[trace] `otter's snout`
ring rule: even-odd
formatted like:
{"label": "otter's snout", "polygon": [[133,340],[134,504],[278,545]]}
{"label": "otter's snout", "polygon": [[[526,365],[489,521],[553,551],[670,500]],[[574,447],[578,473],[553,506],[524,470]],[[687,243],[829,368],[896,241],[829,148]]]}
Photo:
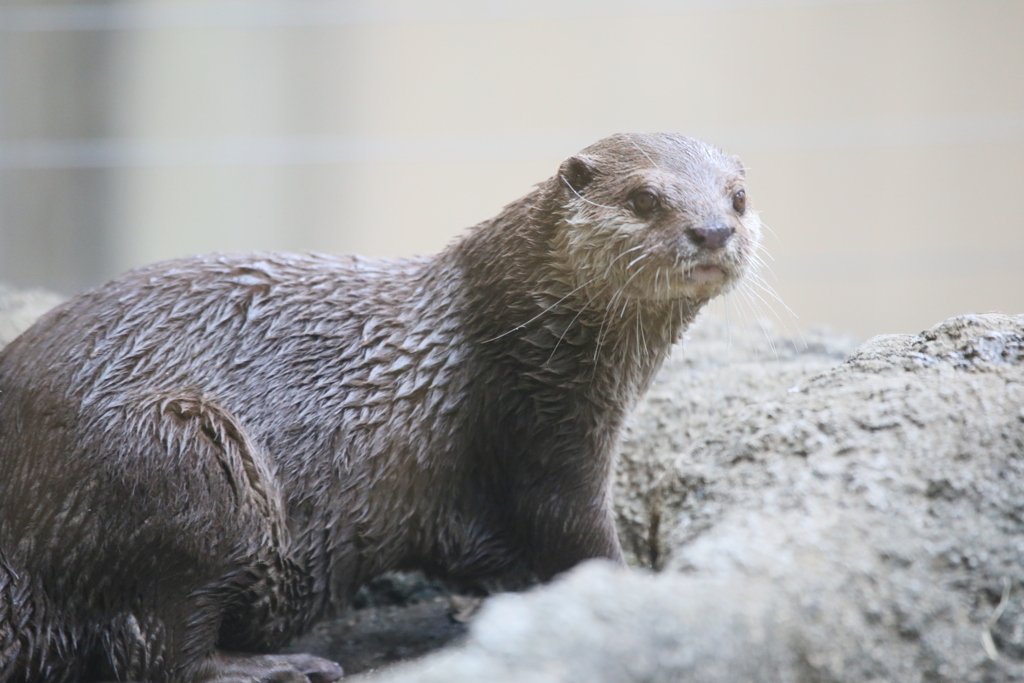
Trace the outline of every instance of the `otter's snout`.
{"label": "otter's snout", "polygon": [[691,227],[686,229],[686,232],[691,241],[698,246],[708,249],[717,249],[723,247],[727,243],[734,233],[735,229],[731,227],[723,225],[718,225],[711,227]]}

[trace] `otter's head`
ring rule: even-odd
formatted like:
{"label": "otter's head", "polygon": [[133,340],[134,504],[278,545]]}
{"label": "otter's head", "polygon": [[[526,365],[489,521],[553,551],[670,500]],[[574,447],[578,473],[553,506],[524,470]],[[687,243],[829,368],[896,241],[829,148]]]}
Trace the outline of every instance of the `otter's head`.
{"label": "otter's head", "polygon": [[746,195],[744,169],[740,160],[696,139],[665,134],[612,135],[564,161],[550,187],[564,212],[554,237],[554,257],[576,281],[575,285],[594,293],[628,297],[635,300],[675,300],[683,298],[702,302],[726,290],[742,276],[752,259],[760,234],[760,222]]}

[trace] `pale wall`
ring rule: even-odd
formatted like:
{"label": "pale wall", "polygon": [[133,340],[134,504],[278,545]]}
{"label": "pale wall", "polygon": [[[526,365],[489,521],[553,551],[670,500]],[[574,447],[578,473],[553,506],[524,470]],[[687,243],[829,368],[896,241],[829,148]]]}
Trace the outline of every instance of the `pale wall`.
{"label": "pale wall", "polygon": [[[82,286],[144,262],[209,250],[283,249],[403,255],[439,249],[460,230],[491,215],[554,171],[560,159],[610,132],[668,130],[701,136],[741,155],[749,167],[751,200],[772,232],[765,241],[775,259],[769,280],[799,319],[774,304],[785,325],[824,324],[860,334],[915,331],[950,315],[975,311],[1024,312],[1024,222],[1018,204],[1024,182],[1024,1],[905,1],[473,2],[231,2],[182,0],[163,4],[74,5],[71,12],[10,3],[0,13],[0,41],[88,58],[75,44],[103,44],[103,75],[113,102],[97,131],[27,133],[0,110],[0,190],[26,182],[58,199],[68,191],[39,175],[74,173],[112,180],[102,189],[105,259],[80,279]],[[53,223],[27,209],[0,225],[0,250]],[[6,252],[0,260],[0,279],[31,280],[22,256]],[[46,137],[64,139],[62,148],[38,162]],[[32,68],[8,60],[0,62],[8,74]]]}

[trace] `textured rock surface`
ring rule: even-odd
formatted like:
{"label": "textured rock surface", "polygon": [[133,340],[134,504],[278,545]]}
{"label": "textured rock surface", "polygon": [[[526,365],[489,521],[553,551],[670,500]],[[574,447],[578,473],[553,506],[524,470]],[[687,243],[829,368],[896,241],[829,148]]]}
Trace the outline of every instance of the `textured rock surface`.
{"label": "textured rock surface", "polygon": [[[618,492],[630,503],[621,512],[630,525],[634,501],[658,501],[661,519],[657,532],[666,570],[659,576],[622,572],[599,565],[582,566],[554,584],[522,595],[499,596],[486,604],[464,645],[378,675],[374,681],[950,681],[1024,681],[1024,316],[985,315],[957,317],[916,336],[897,335],[873,338],[844,363],[813,375],[775,360],[780,376],[749,400],[737,400],[708,420],[687,397],[690,386],[713,387],[715,383],[675,375],[678,362],[660,378],[662,398],[656,392],[634,421]],[[634,475],[638,443],[650,444],[645,424],[657,429],[656,472],[645,481]],[[742,360],[716,382],[727,393],[746,384]],[[633,543],[640,557],[646,551],[641,538]],[[669,405],[679,406],[679,419],[673,421]],[[704,432],[690,428],[703,420]]]}
{"label": "textured rock surface", "polygon": [[620,538],[632,564],[660,570],[667,556],[670,542],[667,536],[674,527],[672,522],[683,510],[701,506],[702,474],[700,467],[676,467],[685,448],[738,411],[786,394],[787,389],[842,362],[858,345],[857,339],[812,329],[798,337],[777,334],[768,327],[727,325],[722,319],[703,317],[688,332],[683,344],[676,348],[626,425],[616,476],[615,493]]}

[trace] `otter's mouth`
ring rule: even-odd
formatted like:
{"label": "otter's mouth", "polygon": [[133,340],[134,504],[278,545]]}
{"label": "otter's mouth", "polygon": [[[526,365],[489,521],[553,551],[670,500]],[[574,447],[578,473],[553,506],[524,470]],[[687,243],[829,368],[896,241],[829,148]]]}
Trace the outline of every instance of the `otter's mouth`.
{"label": "otter's mouth", "polygon": [[700,286],[719,285],[724,284],[728,277],[725,269],[717,265],[698,265],[684,272],[684,277],[687,282]]}

